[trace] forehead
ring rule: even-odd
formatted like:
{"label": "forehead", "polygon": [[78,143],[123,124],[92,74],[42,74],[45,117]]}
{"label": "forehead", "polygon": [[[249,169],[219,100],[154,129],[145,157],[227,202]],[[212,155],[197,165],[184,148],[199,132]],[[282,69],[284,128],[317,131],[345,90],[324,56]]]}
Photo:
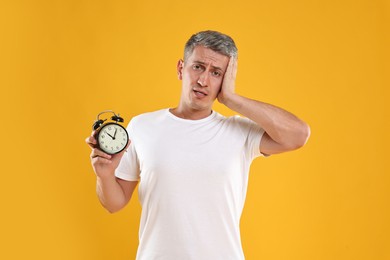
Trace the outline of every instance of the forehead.
{"label": "forehead", "polygon": [[206,64],[210,64],[214,66],[222,68],[224,70],[226,69],[229,61],[229,57],[214,51],[210,49],[203,46],[196,46],[191,54],[188,58],[189,63],[190,62],[201,62]]}

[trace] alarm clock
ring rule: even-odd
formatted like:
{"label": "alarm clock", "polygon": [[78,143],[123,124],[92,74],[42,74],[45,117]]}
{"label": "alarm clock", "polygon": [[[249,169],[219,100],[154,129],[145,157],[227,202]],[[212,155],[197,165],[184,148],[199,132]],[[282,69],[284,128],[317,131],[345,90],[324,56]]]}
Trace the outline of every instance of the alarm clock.
{"label": "alarm clock", "polygon": [[[93,130],[97,131],[95,135],[97,142],[97,147],[104,152],[111,155],[119,153],[125,149],[129,141],[129,137],[127,132],[125,128],[120,124],[124,122],[123,118],[118,115],[120,114],[116,114],[111,110],[105,110],[97,115],[97,119],[93,125]],[[106,113],[111,113],[115,115],[110,118],[110,121],[106,121],[109,119],[100,119],[100,115],[101,115]]]}

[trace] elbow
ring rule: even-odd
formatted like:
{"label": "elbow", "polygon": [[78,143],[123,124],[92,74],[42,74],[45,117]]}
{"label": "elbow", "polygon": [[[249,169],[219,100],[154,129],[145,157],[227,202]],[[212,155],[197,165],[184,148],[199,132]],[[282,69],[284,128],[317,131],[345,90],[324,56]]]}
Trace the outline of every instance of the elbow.
{"label": "elbow", "polygon": [[121,210],[123,208],[121,207],[114,207],[108,208],[110,207],[105,207],[105,209],[106,209],[108,213],[113,214]]}
{"label": "elbow", "polygon": [[119,209],[110,208],[106,208],[107,212],[111,214],[113,214],[119,211]]}
{"label": "elbow", "polygon": [[295,149],[297,149],[303,147],[307,142],[310,136],[311,132],[311,130],[308,124],[304,123],[303,123],[300,129],[296,139],[295,145]]}
{"label": "elbow", "polygon": [[119,211],[123,208],[124,208],[125,205],[121,204],[110,204],[110,205],[103,203],[101,203],[104,208],[105,208],[108,213],[113,214]]}
{"label": "elbow", "polygon": [[296,150],[304,146],[307,142],[310,136],[311,132],[310,127],[305,123],[303,123],[301,127],[298,129],[294,135],[294,137],[290,139],[290,141],[287,146],[286,149],[292,151],[292,150]]}

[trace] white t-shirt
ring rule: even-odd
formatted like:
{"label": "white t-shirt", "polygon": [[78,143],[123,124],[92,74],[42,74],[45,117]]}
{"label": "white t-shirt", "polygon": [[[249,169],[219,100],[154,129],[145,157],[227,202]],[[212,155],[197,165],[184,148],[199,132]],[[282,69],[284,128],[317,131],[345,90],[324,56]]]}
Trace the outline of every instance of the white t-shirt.
{"label": "white t-shirt", "polygon": [[246,196],[250,164],[255,157],[260,156],[259,146],[264,130],[249,119],[236,116],[226,118],[214,111],[206,118],[198,120],[188,120],[176,117],[167,109],[140,115],[133,118],[127,128],[132,142],[116,171],[116,177],[130,181],[140,180],[138,190],[142,210],[139,234],[138,260],[215,260],[244,259],[240,236],[239,223]]}

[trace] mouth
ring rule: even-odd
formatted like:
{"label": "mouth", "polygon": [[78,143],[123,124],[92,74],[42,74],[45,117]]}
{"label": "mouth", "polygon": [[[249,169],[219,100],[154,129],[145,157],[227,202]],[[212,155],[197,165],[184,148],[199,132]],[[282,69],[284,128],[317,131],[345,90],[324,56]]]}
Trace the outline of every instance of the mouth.
{"label": "mouth", "polygon": [[196,97],[197,96],[198,98],[202,98],[208,95],[207,94],[207,93],[203,91],[197,89],[193,89],[193,91]]}

